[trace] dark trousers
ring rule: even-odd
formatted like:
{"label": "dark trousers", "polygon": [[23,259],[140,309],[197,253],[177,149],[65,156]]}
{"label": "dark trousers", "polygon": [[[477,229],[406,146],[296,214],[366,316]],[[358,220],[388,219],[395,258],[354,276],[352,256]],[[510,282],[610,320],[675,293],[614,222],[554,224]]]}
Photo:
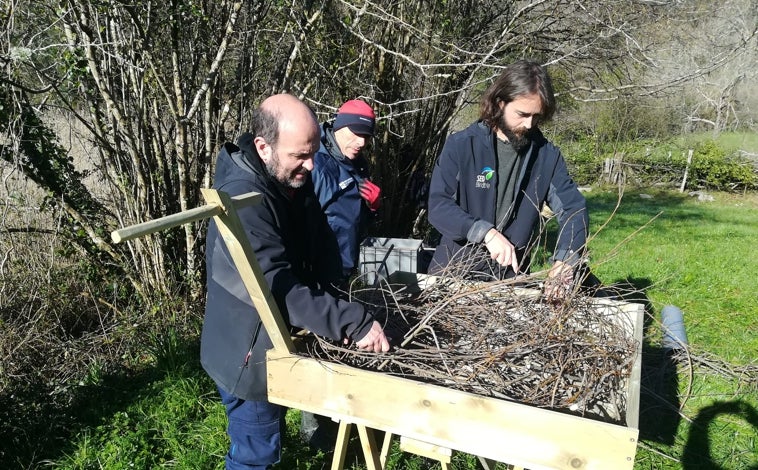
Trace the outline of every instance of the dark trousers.
{"label": "dark trousers", "polygon": [[249,401],[241,399],[228,393],[221,388],[217,387],[224,405],[228,421],[227,432],[230,438],[230,447],[226,457],[226,470],[267,470],[274,464],[279,462],[281,457],[281,428],[286,409],[282,406],[273,404],[266,401]]}

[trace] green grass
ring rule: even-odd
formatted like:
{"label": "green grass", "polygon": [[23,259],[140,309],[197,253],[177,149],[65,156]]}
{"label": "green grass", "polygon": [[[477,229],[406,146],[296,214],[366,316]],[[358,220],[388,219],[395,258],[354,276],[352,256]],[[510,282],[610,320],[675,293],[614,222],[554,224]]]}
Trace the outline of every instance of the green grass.
{"label": "green grass", "polygon": [[72,440],[70,448],[55,467],[63,469],[109,468],[155,468],[163,466],[172,466],[176,468],[216,468],[226,450],[219,439],[206,439],[217,434],[219,429],[223,429],[225,418],[216,408],[215,397],[209,391],[211,384],[204,376],[188,376],[169,375],[149,383],[145,388],[139,390],[139,398],[122,409],[104,417],[97,426],[83,430]]}
{"label": "green grass", "polygon": [[[605,283],[612,283],[631,279],[644,284],[655,313],[666,304],[676,305],[683,311],[689,340],[692,347],[709,351],[729,361],[743,364],[758,357],[758,252],[755,247],[758,242],[758,199],[755,195],[743,196],[716,194],[715,202],[702,202],[685,194],[666,192],[640,191],[625,193],[618,212],[608,220],[619,198],[613,194],[588,194],[594,237],[590,243],[593,269]],[[653,197],[646,200],[640,194]]]}
{"label": "green grass", "polygon": [[[659,349],[660,331],[655,321],[663,305],[672,304],[683,309],[692,356],[724,360],[733,365],[755,365],[758,354],[758,279],[758,257],[754,246],[758,238],[758,196],[716,194],[715,202],[703,202],[679,193],[646,191],[652,198],[642,198],[639,192],[626,192],[616,213],[610,217],[617,201],[616,195],[596,190],[587,194],[592,218],[591,265],[604,283],[628,283],[645,290],[650,316],[643,353],[643,381],[640,426],[640,440],[634,469],[758,469],[758,388],[719,371],[720,362],[693,368],[673,361]],[[1,468],[110,469],[141,468],[222,469],[227,442],[223,409],[217,399],[214,385],[198,365],[197,338],[180,340],[171,336],[156,335],[147,368],[127,373],[97,370],[76,392],[68,407],[45,407],[46,396],[28,391],[0,404],[6,413],[0,433],[5,448],[0,454]],[[329,469],[330,457],[307,448],[297,438],[299,411],[289,410],[280,469]],[[400,452],[395,442],[387,468],[414,470],[439,468],[439,463]],[[459,469],[479,468],[473,456],[455,453],[453,467]],[[364,468],[361,458],[353,456],[347,468]]]}
{"label": "green grass", "polygon": [[[755,366],[758,355],[758,254],[755,245],[758,240],[758,198],[755,194],[740,196],[716,193],[714,202],[702,202],[685,194],[650,190],[626,192],[616,213],[617,195],[605,193],[588,194],[594,236],[590,243],[593,270],[606,283],[629,283],[645,289],[650,317],[643,354],[643,382],[641,412],[641,441],[635,464],[635,469],[758,469],[758,383],[750,384],[707,367],[690,368],[686,363],[670,363],[658,347],[662,333],[657,319],[663,306],[671,304],[683,310],[690,350],[693,356],[710,358],[714,356],[732,364]],[[678,377],[665,380],[667,367],[678,367]]]}
{"label": "green grass", "polygon": [[758,155],[758,135],[754,132],[722,132],[715,139],[712,133],[704,133],[690,134],[685,137],[678,139],[680,143],[683,147],[692,146],[705,140],[714,139],[722,149],[725,149],[728,153],[741,151],[749,153],[753,155]]}

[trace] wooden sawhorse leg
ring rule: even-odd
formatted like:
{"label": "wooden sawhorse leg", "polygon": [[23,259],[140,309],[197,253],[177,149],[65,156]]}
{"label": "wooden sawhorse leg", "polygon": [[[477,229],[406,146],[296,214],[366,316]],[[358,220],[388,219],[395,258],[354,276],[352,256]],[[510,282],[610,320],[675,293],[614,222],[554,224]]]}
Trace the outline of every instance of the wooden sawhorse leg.
{"label": "wooden sawhorse leg", "polygon": [[[358,432],[366,464],[368,470],[382,470],[386,461],[386,455],[381,459],[376,445],[374,437],[373,429],[369,428],[364,425],[356,425]],[[344,421],[340,421],[331,470],[343,470],[347,448],[349,441],[352,423]],[[387,438],[382,448],[386,445],[388,450]]]}
{"label": "wooden sawhorse leg", "polygon": [[351,429],[351,424],[343,420],[339,422],[338,431],[332,463],[331,470],[342,470],[344,466],[344,460],[345,462],[347,448],[349,441]]}
{"label": "wooden sawhorse leg", "polygon": [[[363,425],[356,425],[358,430],[362,449],[368,470],[383,470],[385,467],[393,435],[389,432],[385,433],[381,449],[379,453],[375,441],[374,430]],[[401,436],[400,450],[440,461],[442,470],[451,470],[451,449],[438,446],[414,439]],[[343,470],[346,452],[349,441],[352,423],[345,421],[340,421],[331,470]],[[484,470],[494,470],[497,462],[482,457],[478,458]],[[524,470],[520,467],[510,467],[514,470]]]}

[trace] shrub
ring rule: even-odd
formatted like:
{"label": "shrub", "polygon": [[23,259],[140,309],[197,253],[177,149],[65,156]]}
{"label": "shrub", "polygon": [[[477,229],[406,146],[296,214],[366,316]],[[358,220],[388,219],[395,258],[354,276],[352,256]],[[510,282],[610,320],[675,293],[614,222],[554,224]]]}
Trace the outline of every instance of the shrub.
{"label": "shrub", "polygon": [[712,139],[702,141],[688,148],[669,140],[661,141],[650,139],[625,142],[605,146],[592,137],[585,137],[560,145],[572,175],[578,184],[592,184],[603,181],[602,175],[605,159],[621,159],[625,184],[639,187],[656,186],[678,186],[683,179],[687,165],[687,153],[692,147],[693,157],[690,166],[686,185],[687,189],[704,189],[726,191],[752,190],[758,188],[758,173],[756,166],[736,152],[728,152]]}
{"label": "shrub", "polygon": [[569,171],[576,183],[580,185],[588,185],[596,183],[601,174],[603,165],[603,160],[599,156],[597,141],[591,136],[587,136],[572,142],[562,143],[559,145],[569,168]]}
{"label": "shrub", "polygon": [[728,191],[754,189],[758,186],[758,179],[755,168],[749,161],[734,154],[729,155],[712,140],[706,140],[697,145],[694,150],[691,168],[691,181],[707,189]]}

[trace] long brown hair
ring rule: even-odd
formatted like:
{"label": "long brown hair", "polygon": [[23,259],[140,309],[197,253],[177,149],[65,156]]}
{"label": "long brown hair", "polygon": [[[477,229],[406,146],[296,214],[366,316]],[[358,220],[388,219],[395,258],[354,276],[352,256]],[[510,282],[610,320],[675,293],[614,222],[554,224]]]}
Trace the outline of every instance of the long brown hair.
{"label": "long brown hair", "polygon": [[503,112],[498,103],[502,102],[507,104],[520,96],[531,94],[540,95],[542,106],[540,121],[550,120],[555,111],[556,104],[551,79],[544,67],[536,62],[525,60],[519,60],[505,67],[504,71],[495,80],[484,93],[480,107],[480,119],[486,123],[490,128],[496,129],[502,121]]}

